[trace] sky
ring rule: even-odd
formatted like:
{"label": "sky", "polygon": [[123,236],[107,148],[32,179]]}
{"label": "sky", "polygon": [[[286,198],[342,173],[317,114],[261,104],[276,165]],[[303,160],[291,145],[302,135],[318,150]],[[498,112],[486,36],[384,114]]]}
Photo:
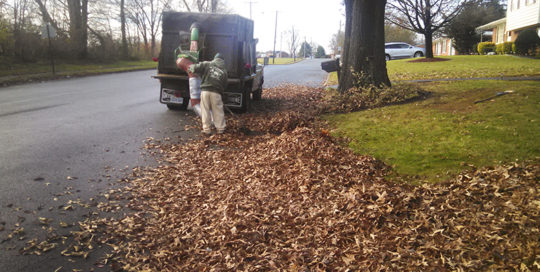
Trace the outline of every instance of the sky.
{"label": "sky", "polygon": [[254,22],[255,31],[254,36],[260,40],[257,46],[257,51],[264,51],[273,50],[275,22],[276,18],[276,9],[278,13],[277,26],[276,51],[281,50],[288,52],[288,36],[285,32],[291,29],[293,24],[298,31],[301,42],[305,40],[310,43],[312,42],[324,47],[327,54],[332,53],[329,46],[332,35],[338,32],[341,23],[341,29],[344,30],[345,19],[344,14],[344,7],[341,0],[226,0],[227,5],[234,13],[250,19],[250,2],[252,2],[251,7],[251,17]]}

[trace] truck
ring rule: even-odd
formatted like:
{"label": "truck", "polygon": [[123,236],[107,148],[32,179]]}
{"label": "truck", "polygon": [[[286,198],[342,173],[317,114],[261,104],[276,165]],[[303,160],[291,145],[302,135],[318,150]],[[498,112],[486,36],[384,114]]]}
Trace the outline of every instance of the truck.
{"label": "truck", "polygon": [[192,45],[190,32],[193,25],[198,25],[198,61],[211,61],[219,51],[224,57],[228,74],[228,85],[222,97],[225,106],[240,112],[245,112],[249,109],[251,99],[260,101],[262,94],[262,88],[264,81],[264,66],[257,63],[256,52],[256,45],[258,40],[253,38],[254,24],[252,20],[244,18],[238,15],[228,14],[195,13],[189,12],[164,12],[162,18],[162,36],[161,49],[158,60],[158,68],[157,75],[153,77],[160,80],[160,102],[167,105],[170,110],[187,109],[190,99],[189,82],[188,73],[178,68],[176,63],[178,50],[187,51]]}

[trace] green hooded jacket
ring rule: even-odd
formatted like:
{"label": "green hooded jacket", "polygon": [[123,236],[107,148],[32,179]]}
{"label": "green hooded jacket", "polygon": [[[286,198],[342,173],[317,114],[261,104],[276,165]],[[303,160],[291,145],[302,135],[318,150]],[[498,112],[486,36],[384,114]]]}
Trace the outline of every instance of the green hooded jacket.
{"label": "green hooded jacket", "polygon": [[201,90],[206,91],[210,91],[222,94],[225,90],[227,86],[228,75],[225,67],[225,63],[223,59],[217,57],[213,59],[215,60],[202,62],[198,64],[192,64],[189,68],[191,72],[201,76]]}

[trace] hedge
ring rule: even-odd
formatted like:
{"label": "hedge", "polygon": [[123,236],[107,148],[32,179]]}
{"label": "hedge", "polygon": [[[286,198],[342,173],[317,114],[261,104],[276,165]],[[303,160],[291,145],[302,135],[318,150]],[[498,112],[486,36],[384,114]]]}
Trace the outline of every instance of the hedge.
{"label": "hedge", "polygon": [[506,54],[512,54],[514,51],[515,46],[513,42],[505,42],[496,45],[496,53],[501,55]]}
{"label": "hedge", "polygon": [[491,42],[482,42],[478,44],[478,49],[477,47],[478,52],[480,55],[484,55],[488,53],[489,52],[494,52],[496,47],[495,43]]}

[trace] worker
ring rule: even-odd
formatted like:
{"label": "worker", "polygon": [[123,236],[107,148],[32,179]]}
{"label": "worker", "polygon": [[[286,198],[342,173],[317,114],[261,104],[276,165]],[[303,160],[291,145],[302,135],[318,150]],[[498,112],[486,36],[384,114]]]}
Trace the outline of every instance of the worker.
{"label": "worker", "polygon": [[193,64],[189,66],[189,71],[202,77],[201,86],[201,104],[202,132],[206,135],[210,135],[211,133],[212,120],[218,134],[223,134],[225,130],[226,126],[222,96],[227,86],[228,75],[227,72],[224,59],[221,53],[217,53],[212,61],[205,61],[197,64]]}

